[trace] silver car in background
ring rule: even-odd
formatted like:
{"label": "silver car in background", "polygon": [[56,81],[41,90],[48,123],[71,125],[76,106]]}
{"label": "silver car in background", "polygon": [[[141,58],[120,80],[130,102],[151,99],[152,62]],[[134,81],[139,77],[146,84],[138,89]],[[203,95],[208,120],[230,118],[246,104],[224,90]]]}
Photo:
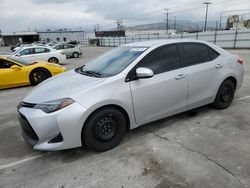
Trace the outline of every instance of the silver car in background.
{"label": "silver car in background", "polygon": [[49,47],[43,46],[35,46],[31,45],[29,46],[20,48],[20,49],[11,54],[11,56],[17,58],[22,57],[20,58],[25,59],[31,62],[42,61],[46,61],[52,63],[60,64],[64,63],[66,59],[66,55],[63,52],[57,51],[56,50]]}
{"label": "silver car in background", "polygon": [[78,58],[81,54],[82,56],[82,51],[80,46],[79,45],[75,45],[64,43],[60,43],[62,44],[57,44],[51,48],[53,48],[53,49],[62,51],[66,56],[67,58],[71,57]]}
{"label": "silver car in background", "polygon": [[236,56],[208,42],[193,40],[156,40],[129,44],[116,48],[83,66],[47,80],[34,89],[18,106],[18,114],[24,138],[34,149],[43,150],[59,150],[83,146],[83,145],[97,151],[106,151],[116,146],[122,139],[126,131],[147,123],[211,103],[216,109],[224,109],[230,106],[233,100],[235,91],[239,89],[243,80],[243,61]]}

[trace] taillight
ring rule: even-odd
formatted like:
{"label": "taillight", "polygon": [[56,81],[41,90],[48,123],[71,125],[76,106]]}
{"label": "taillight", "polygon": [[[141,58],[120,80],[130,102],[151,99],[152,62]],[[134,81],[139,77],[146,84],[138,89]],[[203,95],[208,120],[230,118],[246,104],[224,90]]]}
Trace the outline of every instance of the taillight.
{"label": "taillight", "polygon": [[238,63],[242,65],[243,65],[244,61],[243,63],[243,58],[242,60],[241,58],[237,60]]}

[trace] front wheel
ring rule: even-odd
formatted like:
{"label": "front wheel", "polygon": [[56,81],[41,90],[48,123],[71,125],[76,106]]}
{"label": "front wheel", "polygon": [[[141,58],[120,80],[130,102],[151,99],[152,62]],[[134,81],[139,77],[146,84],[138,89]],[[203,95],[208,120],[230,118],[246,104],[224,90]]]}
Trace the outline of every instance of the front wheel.
{"label": "front wheel", "polygon": [[235,91],[235,87],[234,83],[230,80],[225,80],[221,85],[217,93],[215,100],[213,104],[213,107],[219,109],[224,109],[228,108],[231,104],[233,100]]}
{"label": "front wheel", "polygon": [[82,140],[83,140],[85,145],[90,148],[96,151],[106,151],[111,149],[118,145],[119,143],[122,139],[126,131],[126,120],[122,112],[115,108],[111,107],[106,107],[95,112],[87,121],[83,130],[82,136]]}

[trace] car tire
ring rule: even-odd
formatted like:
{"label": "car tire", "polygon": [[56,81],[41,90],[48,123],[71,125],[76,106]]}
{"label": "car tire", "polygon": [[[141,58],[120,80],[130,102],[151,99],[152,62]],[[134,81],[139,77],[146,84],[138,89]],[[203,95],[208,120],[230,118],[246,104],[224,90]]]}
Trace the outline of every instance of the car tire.
{"label": "car tire", "polygon": [[71,55],[75,58],[78,58],[79,57],[79,53],[75,52]]}
{"label": "car tire", "polygon": [[225,80],[220,86],[217,93],[215,100],[213,104],[213,107],[217,109],[224,109],[228,108],[231,104],[234,98],[235,88],[235,87],[234,83],[230,80]]}
{"label": "car tire", "polygon": [[44,69],[36,69],[32,71],[29,76],[30,80],[30,83],[33,85],[37,85],[47,79],[51,77],[51,73],[48,70]]}
{"label": "car tire", "polygon": [[52,63],[59,64],[59,60],[57,58],[53,57],[52,57],[48,59],[48,62]]}
{"label": "car tire", "polygon": [[83,129],[82,136],[83,145],[84,145],[91,149],[95,151],[101,152],[109,150],[115,147],[122,139],[126,131],[126,120],[122,112],[119,110],[115,108],[111,107],[105,107],[93,113],[88,119]]}

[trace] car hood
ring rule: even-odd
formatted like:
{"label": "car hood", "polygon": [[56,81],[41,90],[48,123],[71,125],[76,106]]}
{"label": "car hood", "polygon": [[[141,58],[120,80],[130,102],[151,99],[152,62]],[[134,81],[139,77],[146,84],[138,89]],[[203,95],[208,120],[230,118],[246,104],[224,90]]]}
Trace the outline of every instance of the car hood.
{"label": "car hood", "polygon": [[29,103],[40,103],[62,98],[71,97],[78,94],[78,93],[96,86],[97,85],[105,80],[107,78],[98,78],[82,75],[73,70],[67,72],[51,78],[47,80],[35,87],[31,93],[25,97],[23,101]]}

